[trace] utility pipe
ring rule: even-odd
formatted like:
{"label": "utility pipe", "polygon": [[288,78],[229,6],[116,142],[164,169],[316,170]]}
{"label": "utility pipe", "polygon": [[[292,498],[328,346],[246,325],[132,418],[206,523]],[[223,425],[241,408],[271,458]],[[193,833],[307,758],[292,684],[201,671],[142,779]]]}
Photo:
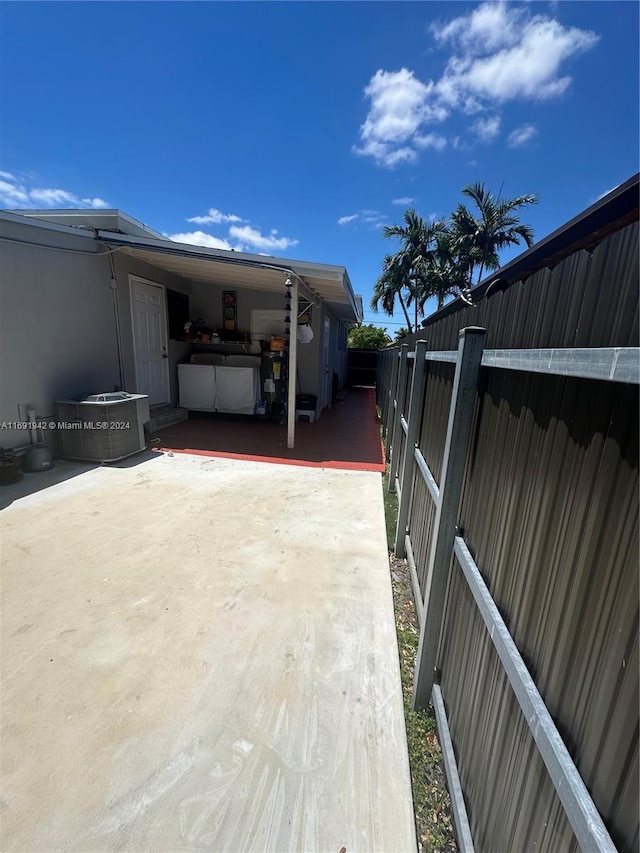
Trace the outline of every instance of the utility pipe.
{"label": "utility pipe", "polygon": [[[9,449],[18,454],[24,453],[34,446],[41,446],[45,444],[44,436],[40,434],[37,428],[29,426],[30,443]],[[35,408],[29,406],[26,410],[27,424],[34,424],[40,420],[51,420],[51,418],[38,418]],[[22,421],[22,407],[19,405],[19,412]]]}
{"label": "utility pipe", "polygon": [[293,449],[295,442],[296,393],[297,359],[297,348],[298,344],[297,337],[298,315],[298,280],[296,276],[290,287],[291,297],[289,352],[288,383],[287,432],[287,449]]}
{"label": "utility pipe", "polygon": [[112,253],[109,256],[111,271],[110,286],[112,297],[114,315],[116,338],[119,378],[120,390],[124,391],[124,378],[123,355],[122,336],[121,332],[119,304],[116,272]]}

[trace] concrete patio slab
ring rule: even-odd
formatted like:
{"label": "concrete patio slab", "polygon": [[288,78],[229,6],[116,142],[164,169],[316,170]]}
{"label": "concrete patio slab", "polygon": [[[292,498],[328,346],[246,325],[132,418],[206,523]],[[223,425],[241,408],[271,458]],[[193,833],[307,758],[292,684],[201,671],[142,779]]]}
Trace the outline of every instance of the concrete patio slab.
{"label": "concrete patio slab", "polygon": [[0,515],[2,539],[2,795],[0,848],[4,851],[293,851],[415,851],[415,839],[398,662],[384,528],[380,474],[279,465],[185,455],[157,455],[117,466],[81,470],[56,484],[15,500]]}

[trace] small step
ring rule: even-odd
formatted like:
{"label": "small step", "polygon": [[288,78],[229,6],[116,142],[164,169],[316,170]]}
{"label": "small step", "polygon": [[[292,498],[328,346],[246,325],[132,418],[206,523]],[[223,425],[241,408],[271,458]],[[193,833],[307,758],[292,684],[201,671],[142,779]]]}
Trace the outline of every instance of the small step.
{"label": "small step", "polygon": [[187,410],[175,407],[168,404],[161,404],[150,407],[150,420],[147,426],[148,433],[154,433],[160,430],[187,420],[189,416]]}

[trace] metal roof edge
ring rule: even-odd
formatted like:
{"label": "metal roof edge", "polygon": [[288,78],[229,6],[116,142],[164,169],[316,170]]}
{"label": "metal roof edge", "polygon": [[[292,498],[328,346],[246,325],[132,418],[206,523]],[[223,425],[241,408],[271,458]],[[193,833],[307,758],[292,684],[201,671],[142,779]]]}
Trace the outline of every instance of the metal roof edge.
{"label": "metal roof edge", "polygon": [[[77,217],[104,216],[117,218],[156,239],[164,239],[164,235],[118,208],[31,208],[27,209],[11,209],[7,212],[14,212],[30,218],[47,221],[47,215]],[[95,228],[86,225],[87,230],[95,232]],[[78,229],[84,226],[75,225],[70,227]]]}
{"label": "metal roof edge", "polygon": [[[497,270],[493,272],[471,290],[471,299],[475,303],[484,298],[491,283],[500,278],[507,280],[507,287],[526,278],[550,264],[554,265],[577,249],[582,241],[599,230],[635,212],[635,221],[638,217],[640,180],[640,173],[637,173],[597,201]],[[422,329],[468,306],[467,302],[458,297],[422,321]]]}
{"label": "metal roof edge", "polygon": [[119,209],[116,209],[116,215],[120,217],[124,220],[131,223],[136,226],[149,233],[149,235],[158,239],[164,238],[164,235],[137,219]]}
{"label": "metal roof edge", "polygon": [[68,225],[63,225],[36,218],[27,216],[18,211],[2,209],[0,212],[0,221],[4,221],[27,226],[34,227],[44,230],[52,231],[83,238],[87,238],[91,240],[95,239],[95,232],[91,230],[83,231]]}
{"label": "metal roof edge", "polygon": [[353,289],[348,272],[344,266],[343,269],[343,286],[348,296],[354,311],[357,323],[361,323],[363,318],[362,303],[362,298],[358,303],[358,298]]}

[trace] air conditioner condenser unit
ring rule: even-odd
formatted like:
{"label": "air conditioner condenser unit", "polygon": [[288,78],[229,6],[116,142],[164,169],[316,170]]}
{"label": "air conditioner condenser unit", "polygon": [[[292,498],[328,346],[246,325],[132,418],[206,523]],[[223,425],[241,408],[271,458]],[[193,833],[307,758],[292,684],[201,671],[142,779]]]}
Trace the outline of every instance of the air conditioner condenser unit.
{"label": "air conditioner condenser unit", "polygon": [[144,426],[149,420],[149,407],[147,395],[129,394],[125,391],[92,395],[80,401],[66,400],[56,401],[56,407],[61,454],[65,458],[85,461],[104,462],[115,462],[126,458],[144,450],[146,446]]}

